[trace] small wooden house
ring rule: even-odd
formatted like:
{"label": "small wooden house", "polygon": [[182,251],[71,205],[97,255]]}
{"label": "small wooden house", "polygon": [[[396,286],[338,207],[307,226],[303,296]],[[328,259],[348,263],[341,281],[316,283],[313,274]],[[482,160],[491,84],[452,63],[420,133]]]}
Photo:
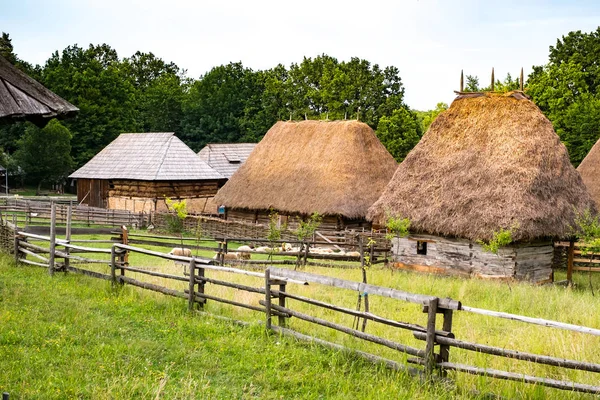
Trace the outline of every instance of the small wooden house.
{"label": "small wooden house", "polygon": [[[570,163],[567,151],[548,120],[534,103],[520,91],[505,93],[464,93],[459,95],[448,110],[439,115],[418,144],[400,165],[381,197],[370,209],[368,217],[382,226],[389,215],[410,218],[412,232],[407,238],[394,239],[393,251],[397,267],[423,271],[527,280],[542,282],[552,280],[553,238],[566,238],[570,235],[576,211],[595,207],[579,175]],[[513,243],[500,249],[498,255],[484,251],[479,241],[492,239],[494,232],[511,228]]]}
{"label": "small wooden house", "polygon": [[0,123],[10,123],[14,121],[23,120],[32,122],[39,126],[45,126],[48,121],[52,118],[66,118],[74,116],[79,110],[74,106],[49,90],[39,83],[25,74],[0,55]]}
{"label": "small wooden house", "polygon": [[225,177],[212,168],[198,157],[193,151],[172,133],[130,133],[122,134],[82,167],[69,177],[77,179],[77,191],[78,201],[93,206],[111,209],[123,209],[137,212],[166,211],[165,197],[178,200],[186,199],[188,212],[195,213],[211,213],[216,214],[217,208],[212,200],[217,191],[226,181]]}
{"label": "small wooden house", "polygon": [[201,159],[228,179],[233,175],[246,160],[255,147],[257,143],[216,143],[214,144],[208,144],[197,154]]}
{"label": "small wooden house", "polygon": [[316,212],[324,216],[321,228],[340,229],[350,227],[371,226],[365,220],[367,210],[378,197],[396,169],[397,163],[381,143],[368,125],[357,121],[303,121],[299,122],[278,122],[269,130],[244,163],[217,194],[215,201],[226,208],[226,219],[250,222],[266,223],[271,209],[277,211],[291,227],[299,218],[304,218]]}
{"label": "small wooden house", "polygon": [[598,140],[578,167],[577,170],[580,174],[587,189],[595,202],[596,206],[600,205],[600,140]]}

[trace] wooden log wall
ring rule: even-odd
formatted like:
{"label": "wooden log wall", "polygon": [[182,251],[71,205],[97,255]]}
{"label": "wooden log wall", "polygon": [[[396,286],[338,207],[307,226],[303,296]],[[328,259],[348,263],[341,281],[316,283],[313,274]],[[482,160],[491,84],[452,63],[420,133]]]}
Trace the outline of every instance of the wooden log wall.
{"label": "wooden log wall", "polygon": [[145,181],[123,180],[110,180],[108,196],[117,196],[151,198],[163,199],[165,197],[169,197],[174,199],[183,198],[208,197],[216,195],[221,183],[219,180],[204,181]]}
{"label": "wooden log wall", "polygon": [[428,235],[411,235],[405,238],[397,238],[392,240],[395,265],[400,268],[425,272],[503,279],[512,278],[540,283],[551,281],[554,250],[551,242],[544,242],[514,245],[505,247],[500,249],[498,255],[485,251],[481,245],[465,239],[448,238]]}

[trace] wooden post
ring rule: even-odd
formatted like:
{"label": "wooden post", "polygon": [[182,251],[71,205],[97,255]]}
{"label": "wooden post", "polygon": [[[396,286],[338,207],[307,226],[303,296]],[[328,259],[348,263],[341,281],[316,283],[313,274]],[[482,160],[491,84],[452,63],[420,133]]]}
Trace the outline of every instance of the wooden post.
{"label": "wooden post", "polygon": [[460,92],[463,92],[464,90],[464,79],[463,70],[461,70],[460,85]]}
{"label": "wooden post", "polygon": [[222,242],[220,241],[216,243],[218,244],[217,256],[217,261],[219,265],[223,265],[222,247]]}
{"label": "wooden post", "polygon": [[113,245],[111,248],[111,258],[110,262],[111,270],[112,285],[115,286],[117,282],[116,271],[116,253],[115,248]]}
{"label": "wooden post", "polygon": [[520,91],[523,91],[524,89],[524,79],[523,68],[521,68],[520,77]]}
{"label": "wooden post", "polygon": [[438,298],[434,298],[428,302],[428,315],[427,330],[425,354],[425,372],[427,376],[431,377],[433,373],[436,363],[435,355],[434,351],[435,341],[436,319],[438,302]]}
{"label": "wooden post", "polygon": [[192,258],[189,263],[189,282],[188,305],[188,310],[191,311],[194,309],[195,297],[195,290],[194,290],[196,282],[195,281],[195,270],[196,270],[194,257]]}
{"label": "wooden post", "polygon": [[[198,286],[198,293],[200,294],[204,294],[205,292],[205,282],[201,279],[200,281],[197,286]],[[205,277],[205,269],[201,267],[198,267],[197,275],[200,279]],[[201,311],[204,307],[204,303],[206,302],[206,298],[203,302],[200,302],[198,306]]]}
{"label": "wooden post", "polygon": [[49,257],[49,274],[52,276],[54,273],[55,258],[56,236],[56,205],[53,201],[51,204],[51,219],[50,234]]}
{"label": "wooden post", "polygon": [[364,254],[363,237],[359,235],[359,248],[360,256],[361,268],[364,268],[365,264]]}
{"label": "wooden post", "polygon": [[[121,228],[121,240],[122,244],[127,245],[128,245],[128,230],[127,228],[124,224]],[[128,257],[129,253],[128,251],[123,254],[122,259],[122,263],[123,261],[124,265],[128,265]]]}
{"label": "wooden post", "polygon": [[572,278],[574,259],[574,240],[570,240],[569,245],[568,251],[567,272],[567,279],[568,285],[572,285]]}
{"label": "wooden post", "polygon": [[19,245],[20,239],[19,235],[15,232],[14,241],[14,248],[15,262],[18,266],[19,260],[20,262],[19,253]]}
{"label": "wooden post", "polygon": [[[443,323],[442,330],[446,332],[452,332],[452,325],[453,311],[449,309],[443,309]],[[441,362],[449,362],[449,354],[450,346],[446,345],[440,345],[440,358]],[[443,369],[442,368],[441,373],[441,377],[446,377],[448,372]]]}
{"label": "wooden post", "polygon": [[[71,235],[72,213],[72,203],[71,201],[67,209],[66,224],[66,232],[65,236],[66,242],[70,244],[71,239]],[[65,273],[66,273],[70,264],[70,260],[68,257],[64,259]],[[68,256],[70,253],[70,248],[66,247],[65,252]]]}
{"label": "wooden post", "polygon": [[304,256],[303,265],[305,266],[307,265],[307,261],[309,253],[309,243],[305,242],[304,245]]}
{"label": "wooden post", "polygon": [[491,90],[489,91],[493,92],[494,90],[495,79],[494,76],[494,68],[492,68],[491,81]]}
{"label": "wooden post", "polygon": [[270,274],[270,268],[265,269],[265,301],[266,323],[266,330],[269,331],[271,330],[271,294],[270,281],[271,283]]}
{"label": "wooden post", "polygon": [[[286,289],[286,283],[284,282],[279,284],[279,293],[280,291],[278,302],[279,306],[284,307],[286,307],[286,297],[284,293],[285,293]],[[285,328],[286,324],[286,319],[283,315],[279,314],[278,317],[278,325]]]}

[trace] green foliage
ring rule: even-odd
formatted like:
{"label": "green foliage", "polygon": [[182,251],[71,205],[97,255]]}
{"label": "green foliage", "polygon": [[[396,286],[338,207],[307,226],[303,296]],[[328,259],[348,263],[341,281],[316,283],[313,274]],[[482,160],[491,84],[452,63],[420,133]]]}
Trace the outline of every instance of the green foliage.
{"label": "green foliage", "polygon": [[42,183],[60,183],[65,179],[71,169],[73,164],[70,153],[71,149],[70,141],[71,139],[71,132],[57,120],[51,120],[46,127],[40,129],[31,124],[27,126],[24,136],[18,141],[18,149],[14,156],[16,162],[30,179]]}
{"label": "green foliage", "polygon": [[315,212],[305,221],[299,218],[297,219],[298,223],[298,228],[294,232],[299,240],[302,241],[313,236],[313,235],[320,225],[322,221],[322,216],[317,212]]}
{"label": "green foliage", "polygon": [[269,232],[267,238],[270,242],[274,242],[280,240],[281,240],[281,234],[283,230],[280,221],[279,214],[275,211],[271,210],[269,217]]}
{"label": "green foliage", "polygon": [[169,232],[173,233],[177,233],[181,234],[184,230],[184,221],[188,215],[187,208],[187,204],[185,199],[178,201],[172,200],[171,198],[165,197],[165,202],[167,206],[168,210],[168,214],[165,216],[167,224],[167,228]]}
{"label": "green foliage", "polygon": [[466,78],[466,84],[464,88],[465,93],[466,92],[478,92],[482,90],[479,86],[479,79],[477,76],[467,75]]}
{"label": "green foliage", "polygon": [[388,232],[385,237],[389,240],[395,237],[404,237],[408,236],[411,223],[410,218],[405,218],[398,216],[389,215],[387,219],[386,226]]}
{"label": "green foliage", "polygon": [[[520,78],[513,79],[510,73],[507,73],[507,75],[503,81],[497,79],[494,83],[494,92],[507,92],[520,89]],[[466,85],[464,89],[465,92],[480,92],[491,91],[491,85],[483,87],[479,87],[479,78],[476,76],[466,75]]]}
{"label": "green foliage", "polygon": [[421,130],[423,133],[427,131],[432,122],[436,119],[439,114],[448,109],[448,104],[442,102],[438,102],[435,109],[427,111],[414,111],[421,124]]}
{"label": "green foliage", "polygon": [[488,241],[479,240],[476,242],[483,246],[484,251],[490,252],[494,254],[498,255],[499,249],[508,245],[513,242],[513,233],[517,228],[516,224],[514,226],[508,229],[502,229],[501,227],[499,231],[494,231],[492,235],[492,239]]}
{"label": "green foliage", "polygon": [[574,232],[578,237],[578,243],[583,255],[594,254],[600,253],[600,220],[598,216],[594,214],[588,209],[581,212],[576,212]]}
{"label": "green foliage", "polygon": [[393,111],[391,116],[382,116],[379,121],[376,132],[379,139],[396,161],[401,162],[412,149],[419,141],[423,133],[421,124],[416,114],[407,108],[404,107]]}

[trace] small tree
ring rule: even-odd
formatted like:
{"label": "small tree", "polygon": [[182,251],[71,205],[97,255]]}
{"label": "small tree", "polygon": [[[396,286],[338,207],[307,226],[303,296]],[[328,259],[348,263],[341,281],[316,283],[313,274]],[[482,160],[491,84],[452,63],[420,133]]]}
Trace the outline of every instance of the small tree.
{"label": "small tree", "polygon": [[394,238],[404,237],[408,236],[411,223],[410,219],[397,216],[388,215],[386,224],[387,232],[386,237],[389,241]]}
{"label": "small tree", "polygon": [[281,234],[283,230],[288,227],[282,227],[279,220],[279,214],[275,211],[271,209],[269,216],[269,232],[267,238],[270,244],[269,256],[268,259],[271,260],[273,255],[275,251],[275,242],[281,240]]}
{"label": "small tree", "polygon": [[18,142],[18,149],[15,154],[15,160],[28,177],[38,182],[37,191],[38,195],[42,184],[43,183],[60,183],[67,176],[73,165],[73,162],[70,154],[71,150],[71,132],[57,120],[51,120],[45,128],[40,129],[31,124],[26,128],[24,136]]}
{"label": "small tree", "polygon": [[164,215],[167,223],[167,230],[171,233],[178,234],[182,235],[184,231],[184,224],[183,222],[188,215],[187,210],[187,205],[185,199],[180,201],[172,200],[171,198],[165,197],[165,202],[167,206],[168,210],[168,214]]}
{"label": "small tree", "polygon": [[[315,212],[305,221],[300,218],[297,218],[298,224],[298,228],[294,232],[301,243],[300,249],[299,253],[303,252],[305,244],[304,241],[308,238],[312,237],[320,225],[322,221],[322,216],[317,212]],[[298,255],[296,265],[296,269],[300,260],[300,253]],[[310,246],[307,243],[306,246]]]}

